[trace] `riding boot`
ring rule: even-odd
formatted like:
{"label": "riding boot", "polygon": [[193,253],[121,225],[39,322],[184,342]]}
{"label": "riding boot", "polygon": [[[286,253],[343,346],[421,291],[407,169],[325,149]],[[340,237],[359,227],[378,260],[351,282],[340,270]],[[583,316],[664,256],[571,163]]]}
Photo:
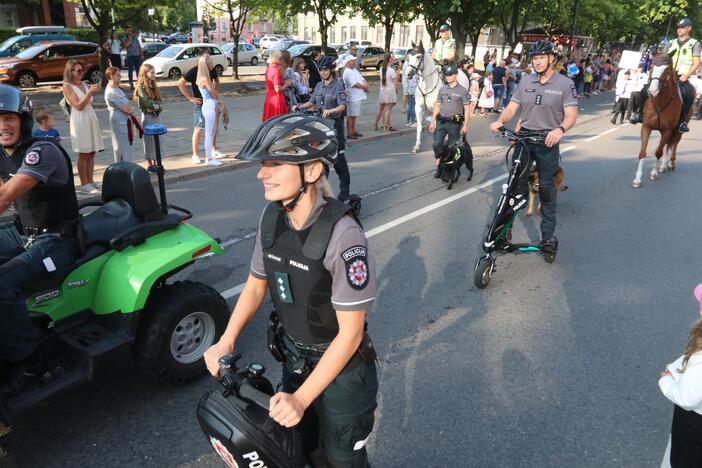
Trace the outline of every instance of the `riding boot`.
{"label": "riding boot", "polygon": [[545,253],[556,253],[558,246],[558,241],[555,236],[551,236],[549,239],[545,239],[540,242],[539,248]]}
{"label": "riding boot", "polygon": [[690,131],[689,127],[687,123],[687,122],[684,121],[679,124],[678,129],[679,133],[686,133]]}
{"label": "riding boot", "polygon": [[617,114],[615,114],[613,118],[609,121],[613,124],[616,124]]}

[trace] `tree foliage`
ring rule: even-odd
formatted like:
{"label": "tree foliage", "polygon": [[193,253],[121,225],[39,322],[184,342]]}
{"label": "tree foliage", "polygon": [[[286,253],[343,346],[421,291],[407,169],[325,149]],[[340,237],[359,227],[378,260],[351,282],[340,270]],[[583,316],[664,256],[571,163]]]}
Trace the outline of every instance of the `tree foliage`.
{"label": "tree foliage", "polygon": [[390,46],[395,25],[410,22],[414,16],[413,7],[415,6],[415,2],[411,0],[355,0],[353,6],[359,10],[372,28],[379,25],[384,28],[385,35],[384,40],[384,47],[386,51],[390,51]]}
{"label": "tree foliage", "polygon": [[291,16],[303,13],[313,12],[317,15],[318,21],[318,30],[321,38],[322,54],[328,45],[328,31],[330,26],[336,23],[338,15],[344,13],[350,5],[346,0],[311,0],[307,1],[291,0],[275,0],[277,11],[282,11]]}

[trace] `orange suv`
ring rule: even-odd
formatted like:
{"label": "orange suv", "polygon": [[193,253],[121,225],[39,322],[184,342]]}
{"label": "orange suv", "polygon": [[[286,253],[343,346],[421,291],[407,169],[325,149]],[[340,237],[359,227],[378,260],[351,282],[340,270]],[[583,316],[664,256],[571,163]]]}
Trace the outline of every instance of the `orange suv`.
{"label": "orange suv", "polygon": [[99,66],[98,45],[90,42],[72,41],[46,41],[37,44],[26,49],[14,56],[0,59],[0,82],[15,84],[20,87],[34,87],[38,82],[53,81],[62,81],[67,60],[74,59],[80,61],[86,71],[84,78],[92,83],[98,83],[102,78]]}

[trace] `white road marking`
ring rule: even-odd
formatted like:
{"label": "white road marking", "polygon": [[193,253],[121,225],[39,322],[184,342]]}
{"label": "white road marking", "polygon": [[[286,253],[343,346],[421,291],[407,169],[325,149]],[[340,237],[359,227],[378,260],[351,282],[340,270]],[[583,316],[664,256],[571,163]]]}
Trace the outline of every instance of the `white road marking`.
{"label": "white road marking", "polygon": [[620,126],[619,127],[615,127],[601,133],[588,138],[583,140],[585,142],[589,142],[594,140],[600,137],[616,131],[623,127]]}
{"label": "white road marking", "polygon": [[[406,215],[400,217],[370,230],[365,233],[368,239],[421,216],[481,190],[507,178],[508,174],[506,173],[499,176],[439,201]],[[246,283],[242,283],[221,293],[224,298],[228,299],[240,294],[245,284]],[[575,144],[561,149],[561,155],[576,148]]]}

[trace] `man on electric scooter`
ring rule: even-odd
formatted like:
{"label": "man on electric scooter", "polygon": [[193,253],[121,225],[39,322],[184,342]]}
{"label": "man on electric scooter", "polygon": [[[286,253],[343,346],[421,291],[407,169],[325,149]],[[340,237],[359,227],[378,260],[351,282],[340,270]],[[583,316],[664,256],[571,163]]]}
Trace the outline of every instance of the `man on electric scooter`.
{"label": "man on electric scooter", "polygon": [[53,142],[33,139],[32,135],[33,120],[31,103],[24,93],[12,86],[0,85],[0,200],[0,214],[5,213],[14,203],[15,221],[0,225],[0,357],[11,364],[10,373],[2,379],[0,391],[6,398],[16,396],[32,385],[45,370],[37,348],[39,337],[30,321],[22,291],[51,272],[67,267],[79,253],[74,239],[79,216],[71,162],[65,151]]}
{"label": "man on electric scooter", "polygon": [[335,162],[337,150],[333,124],[328,120],[309,115],[287,114],[265,121],[247,141],[237,158],[262,163],[257,177],[262,183],[269,204],[262,215],[254,247],[249,275],[222,338],[205,353],[206,368],[216,377],[219,373],[219,358],[230,353],[244,328],[252,319],[269,291],[275,310],[269,324],[269,348],[276,359],[283,363],[283,389],[270,398],[270,417],[284,427],[298,427],[304,441],[305,448],[315,466],[362,468],[369,467],[365,444],[373,427],[378,385],[375,363],[375,352],[365,328],[366,314],[375,300],[376,288],[374,263],[362,227],[350,213],[350,208],[333,197],[325,175],[325,167]]}
{"label": "man on electric scooter", "polygon": [[[542,240],[540,246],[541,250],[547,253],[556,252],[558,241],[554,234],[556,226],[556,201],[557,191],[554,185],[554,176],[559,166],[559,143],[564,134],[575,125],[578,110],[577,91],[572,80],[555,72],[553,66],[555,61],[554,48],[550,41],[543,40],[535,43],[529,51],[532,67],[536,74],[521,80],[508,105],[496,121],[490,124],[490,130],[496,133],[521,110],[521,130],[548,132],[544,144],[526,143],[532,158],[535,160],[540,182],[539,193],[542,206],[542,219],[541,226]],[[528,194],[528,171],[524,171],[517,185],[517,192]],[[514,155],[515,159],[523,149],[521,144]]]}

